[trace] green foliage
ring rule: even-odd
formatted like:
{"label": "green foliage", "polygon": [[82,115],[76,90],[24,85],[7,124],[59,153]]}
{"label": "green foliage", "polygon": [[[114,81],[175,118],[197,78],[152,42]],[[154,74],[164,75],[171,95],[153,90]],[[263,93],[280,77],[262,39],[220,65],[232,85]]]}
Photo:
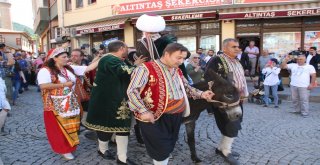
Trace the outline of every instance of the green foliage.
{"label": "green foliage", "polygon": [[36,38],[37,37],[36,33],[35,35],[33,29],[31,29],[31,28],[21,24],[14,22],[13,23],[13,30],[18,31],[23,31],[29,34],[32,38]]}

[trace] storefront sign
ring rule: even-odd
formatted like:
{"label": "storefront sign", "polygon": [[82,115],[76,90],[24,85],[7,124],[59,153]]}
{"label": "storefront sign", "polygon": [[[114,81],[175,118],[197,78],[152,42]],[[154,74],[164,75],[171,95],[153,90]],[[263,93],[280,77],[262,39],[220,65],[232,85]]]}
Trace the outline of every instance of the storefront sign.
{"label": "storefront sign", "polygon": [[122,29],[124,28],[124,24],[120,24],[116,25],[113,25],[100,27],[96,27],[90,28],[79,30],[76,31],[77,34],[82,34],[93,33],[107,31]]}
{"label": "storefront sign", "polygon": [[219,19],[246,19],[261,18],[265,18],[284,17],[292,17],[307,16],[320,15],[320,8],[317,8],[313,9],[306,9],[296,10],[280,11],[276,11],[258,12],[242,13],[238,13],[222,14],[224,13],[219,14]]}
{"label": "storefront sign", "polygon": [[145,0],[147,1],[142,1],[129,3],[125,3],[112,6],[113,15],[131,14],[138,13],[152,12],[157,11],[172,10],[190,8],[202,7],[215,6],[224,5],[228,5],[232,4],[232,0]]}
{"label": "storefront sign", "polygon": [[271,3],[286,2],[294,2],[303,1],[307,1],[305,0],[234,0],[234,4],[241,4],[256,3]]}
{"label": "storefront sign", "polygon": [[[216,12],[212,12],[208,13],[197,13],[187,14],[171,15],[166,15],[162,17],[167,21],[181,21],[186,20],[203,19],[212,18],[216,18],[217,15]],[[133,18],[132,21],[133,24],[135,24],[137,20],[137,18]]]}

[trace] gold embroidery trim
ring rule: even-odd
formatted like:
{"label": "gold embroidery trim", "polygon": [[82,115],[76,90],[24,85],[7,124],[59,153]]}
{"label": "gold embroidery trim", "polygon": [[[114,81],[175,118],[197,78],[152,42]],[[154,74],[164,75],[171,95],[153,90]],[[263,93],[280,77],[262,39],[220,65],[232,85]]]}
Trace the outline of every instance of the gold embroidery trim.
{"label": "gold embroidery trim", "polygon": [[118,116],[115,118],[121,120],[130,119],[130,110],[128,106],[126,101],[125,100],[124,98],[123,101],[122,100],[121,105],[118,109],[117,114]]}
{"label": "gold embroidery trim", "polygon": [[130,131],[130,127],[106,127],[104,126],[91,124],[85,121],[83,124],[88,128],[96,131],[109,132],[128,132]]}

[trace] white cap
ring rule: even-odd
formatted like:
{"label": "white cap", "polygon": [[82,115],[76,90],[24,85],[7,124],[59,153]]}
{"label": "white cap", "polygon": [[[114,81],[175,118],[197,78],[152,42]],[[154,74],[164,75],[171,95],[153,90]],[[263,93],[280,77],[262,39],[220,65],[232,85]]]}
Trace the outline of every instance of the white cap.
{"label": "white cap", "polygon": [[164,18],[161,16],[148,14],[144,14],[138,18],[136,25],[136,27],[140,30],[144,32],[160,32],[164,30],[166,26],[166,24]]}

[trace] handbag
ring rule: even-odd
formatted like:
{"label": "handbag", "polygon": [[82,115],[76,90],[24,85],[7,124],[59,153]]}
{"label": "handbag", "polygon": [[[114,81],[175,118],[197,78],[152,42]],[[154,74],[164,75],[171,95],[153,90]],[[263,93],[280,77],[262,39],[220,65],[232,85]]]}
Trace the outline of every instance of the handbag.
{"label": "handbag", "polygon": [[72,90],[67,95],[59,96],[50,96],[53,103],[53,105],[56,112],[57,110],[58,115],[62,117],[63,118],[71,118],[75,117],[79,115],[81,110],[80,111],[80,106],[76,97]]}
{"label": "handbag", "polygon": [[13,66],[5,69],[5,73],[6,77],[14,77],[15,76],[14,67]]}
{"label": "handbag", "polygon": [[76,81],[75,88],[75,92],[81,102],[89,101],[90,97],[89,93],[86,91],[80,79],[77,76]]}

